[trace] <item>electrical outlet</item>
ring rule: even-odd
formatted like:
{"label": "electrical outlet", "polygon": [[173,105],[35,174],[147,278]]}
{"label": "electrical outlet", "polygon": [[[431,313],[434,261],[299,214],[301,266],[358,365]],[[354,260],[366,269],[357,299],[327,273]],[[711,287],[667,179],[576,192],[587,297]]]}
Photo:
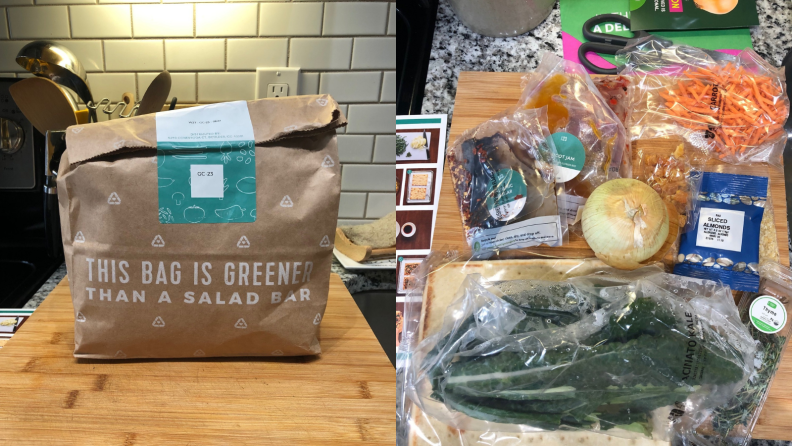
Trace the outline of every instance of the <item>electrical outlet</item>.
{"label": "electrical outlet", "polygon": [[289,90],[289,83],[277,83],[275,84],[268,84],[267,91],[267,98],[272,98],[288,96]]}
{"label": "electrical outlet", "polygon": [[255,95],[256,99],[293,96],[298,94],[300,73],[300,68],[282,67],[262,67],[256,69],[256,80]]}

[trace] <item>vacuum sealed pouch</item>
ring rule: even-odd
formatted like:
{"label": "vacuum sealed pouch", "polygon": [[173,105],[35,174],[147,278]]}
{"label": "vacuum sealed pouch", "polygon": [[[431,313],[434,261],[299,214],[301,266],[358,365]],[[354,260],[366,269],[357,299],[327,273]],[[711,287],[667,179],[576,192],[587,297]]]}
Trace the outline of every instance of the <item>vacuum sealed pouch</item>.
{"label": "vacuum sealed pouch", "polygon": [[559,246],[563,243],[566,232],[566,220],[559,217],[554,187],[555,182],[554,161],[555,148],[547,128],[546,109],[510,111],[497,116],[463,133],[448,149],[448,163],[467,242],[475,252],[487,252],[516,249],[540,245]]}
{"label": "vacuum sealed pouch", "polygon": [[739,169],[723,167],[720,172],[703,172],[701,186],[697,198],[697,206],[694,217],[680,238],[680,247],[674,274],[720,281],[735,290],[744,291],[757,291],[759,286],[759,271],[761,232],[764,217],[767,212],[769,178],[757,172],[753,175],[728,173]]}
{"label": "vacuum sealed pouch", "polygon": [[780,166],[785,137],[783,126],[790,112],[783,72],[769,64],[751,49],[742,50],[737,56],[681,45],[674,45],[671,41],[646,37],[635,41],[617,54],[617,59],[624,67],[620,74],[633,76],[634,83],[630,97],[630,136],[632,140],[658,138],[680,138],[693,147],[711,157],[730,163],[741,164],[766,162]]}
{"label": "vacuum sealed pouch", "polygon": [[523,78],[523,92],[517,107],[528,109],[547,107],[548,125],[558,154],[556,182],[564,184],[559,193],[559,208],[566,217],[570,226],[575,222],[578,207],[583,205],[594,189],[609,179],[622,177],[629,178],[631,158],[625,144],[627,140],[623,124],[602,96],[583,66],[560,58],[550,53],[545,53],[537,69]]}
{"label": "vacuum sealed pouch", "polygon": [[66,149],[57,176],[62,235],[75,316],[75,356],[83,358],[163,358],[217,356],[311,355],[321,353],[317,333],[325,310],[340,190],[340,176],[335,129],[347,124],[332,97],[323,95],[222,103],[67,128]]}
{"label": "vacuum sealed pouch", "polygon": [[[416,435],[409,435],[410,445],[523,444],[534,441],[551,444],[592,443],[600,433],[609,435],[608,444],[661,444],[689,434],[717,407],[732,398],[754,371],[755,346],[747,329],[742,323],[728,288],[711,281],[674,276],[652,266],[629,272],[606,268],[594,260],[558,260],[562,263],[578,262],[575,266],[515,260],[499,262],[470,262],[462,267],[464,278],[433,277],[425,283],[421,322],[416,329],[422,340],[414,344],[405,368],[404,391],[412,403],[404,419]],[[439,285],[461,280],[451,304],[443,308],[425,301],[428,294],[446,291],[429,288]],[[509,272],[513,262],[521,263],[520,271]],[[595,272],[589,275],[574,277],[577,273]],[[453,262],[440,270],[453,269]]]}

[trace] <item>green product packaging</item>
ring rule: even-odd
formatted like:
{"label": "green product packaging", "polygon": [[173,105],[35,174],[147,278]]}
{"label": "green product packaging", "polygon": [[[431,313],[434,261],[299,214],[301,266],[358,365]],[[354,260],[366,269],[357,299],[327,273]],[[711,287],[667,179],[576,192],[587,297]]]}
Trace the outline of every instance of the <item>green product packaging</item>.
{"label": "green product packaging", "polygon": [[756,8],[756,0],[629,0],[633,30],[681,30],[734,28],[760,25]]}

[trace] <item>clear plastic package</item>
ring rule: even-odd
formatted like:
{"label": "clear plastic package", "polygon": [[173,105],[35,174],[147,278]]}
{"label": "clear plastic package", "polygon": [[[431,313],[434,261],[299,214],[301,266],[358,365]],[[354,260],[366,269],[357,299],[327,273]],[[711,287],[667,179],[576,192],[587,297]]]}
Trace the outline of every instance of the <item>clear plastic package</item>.
{"label": "clear plastic package", "polygon": [[548,123],[559,157],[560,174],[556,178],[557,183],[563,183],[563,187],[559,187],[557,193],[562,214],[566,214],[568,223],[576,233],[580,233],[579,224],[574,226],[578,207],[583,205],[595,188],[609,179],[622,177],[631,178],[631,159],[625,129],[621,121],[602,96],[583,66],[563,59],[551,53],[545,53],[538,67],[523,78],[523,92],[517,107],[529,109],[547,107]]}
{"label": "clear plastic package", "polygon": [[765,61],[751,49],[744,50],[735,56],[688,46],[674,44],[668,40],[647,37],[633,40],[617,54],[617,61],[624,66],[620,74],[634,77],[630,100],[631,116],[628,121],[631,140],[677,137],[711,157],[730,163],[738,164],[766,162],[781,166],[781,156],[786,138],[783,128],[789,114],[789,104],[783,72]]}
{"label": "clear plastic package", "polygon": [[728,288],[713,282],[670,275],[655,266],[629,272],[609,269],[595,259],[467,261],[467,254],[450,250],[431,254],[422,266],[406,309],[400,355],[404,359],[400,371],[399,445],[515,445],[538,441],[548,444],[591,443],[607,433],[607,445],[664,445],[679,435],[687,439],[714,409],[729,400],[754,371],[755,346],[746,327],[742,324]]}
{"label": "clear plastic package", "polygon": [[489,252],[525,248],[539,245],[560,246],[568,240],[565,219],[560,218],[554,188],[555,181],[554,164],[555,148],[547,128],[546,108],[526,110],[511,110],[494,117],[463,133],[448,149],[448,166],[462,219],[463,228],[467,242],[477,252]]}

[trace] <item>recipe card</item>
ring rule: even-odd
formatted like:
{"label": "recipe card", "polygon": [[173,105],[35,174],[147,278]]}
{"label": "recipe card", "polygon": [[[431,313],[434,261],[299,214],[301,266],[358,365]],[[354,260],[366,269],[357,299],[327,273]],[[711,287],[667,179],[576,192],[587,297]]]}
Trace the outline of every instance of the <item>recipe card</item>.
{"label": "recipe card", "polygon": [[432,115],[396,116],[396,175],[397,201],[396,205],[397,235],[397,294],[405,295],[416,279],[417,269],[424,257],[430,252],[437,212],[443,174],[446,144],[447,115]]}
{"label": "recipe card", "polygon": [[0,309],[0,349],[26,321],[32,314],[34,310],[32,309]]}

